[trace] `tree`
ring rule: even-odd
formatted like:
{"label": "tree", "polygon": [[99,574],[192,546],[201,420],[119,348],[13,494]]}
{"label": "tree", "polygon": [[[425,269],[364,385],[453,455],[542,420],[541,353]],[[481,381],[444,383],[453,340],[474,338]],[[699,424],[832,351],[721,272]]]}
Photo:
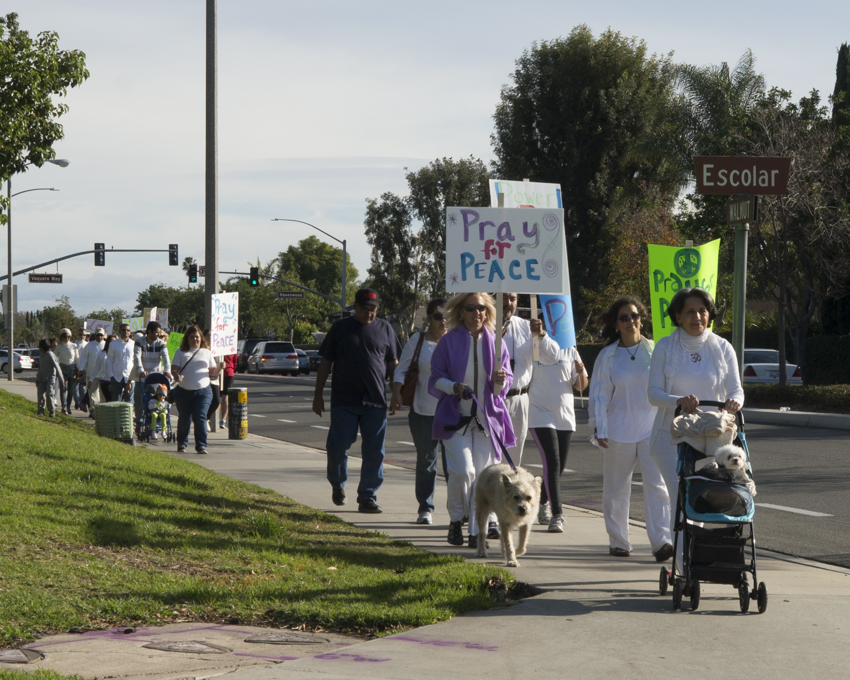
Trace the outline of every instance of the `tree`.
{"label": "tree", "polygon": [[374,198],[367,201],[365,228],[367,240],[372,247],[371,265],[368,272],[372,286],[378,290],[381,301],[380,314],[389,320],[397,321],[403,343],[412,330],[417,308],[424,299],[424,254],[419,237],[412,229],[410,212],[407,202],[394,194],[387,192],[382,195],[380,203]]}
{"label": "tree", "polygon": [[182,269],[188,277],[190,266],[197,264],[195,258],[191,257],[185,257],[182,264]]}
{"label": "tree", "polygon": [[845,179],[850,171],[850,154],[839,142],[837,127],[830,121],[816,91],[796,104],[790,102],[790,92],[773,89],[752,116],[745,141],[747,153],[757,156],[791,156],[793,160],[787,194],[783,196],[765,196],[760,199],[760,218],[755,230],[750,254],[762,292],[777,301],[780,362],[780,384],[785,384],[785,323],[789,322],[796,363],[805,369],[805,342],[813,317],[824,299],[838,297],[847,292],[846,287],[850,281],[850,208],[848,204]]}
{"label": "tree", "polygon": [[191,324],[203,324],[204,312],[204,287],[202,282],[195,286],[173,287],[158,283],[150,286],[138,294],[134,315],[139,316],[143,315],[145,308],[155,307],[168,309],[168,322],[170,330],[181,332]]}
{"label": "tree", "polygon": [[843,43],[839,49],[836,70],[836,80],[832,97],[832,119],[835,124],[841,126],[850,126],[850,45]]}
{"label": "tree", "polygon": [[407,202],[412,215],[422,223],[418,236],[422,250],[432,257],[431,265],[426,273],[423,289],[430,298],[445,296],[445,229],[446,207],[451,206],[467,206],[474,207],[490,205],[489,180],[493,177],[483,162],[471,157],[455,161],[451,158],[437,159],[415,172],[409,172],[406,176],[410,192]]}
{"label": "tree", "polygon": [[[90,76],[85,67],[85,54],[77,50],[67,51],[58,49],[58,35],[54,32],[42,32],[33,40],[26,31],[20,30],[15,12],[0,18],[0,144],[0,182],[8,179],[14,174],[24,171],[29,164],[39,166],[56,157],[52,145],[64,137],[63,127],[57,120],[68,111],[68,106],[58,100],[66,95],[68,89],[79,85]],[[7,197],[0,197],[0,207],[6,208]],[[4,224],[7,218],[3,214],[0,218]]]}
{"label": "tree", "polygon": [[[329,296],[339,297],[341,289],[342,261],[342,249],[331,245],[311,235],[279,254],[277,260],[277,272],[297,273],[297,277],[294,281]],[[359,272],[351,261],[350,255],[346,252],[346,299],[350,304],[358,287]],[[331,301],[324,301],[318,305],[322,311],[321,319],[339,311],[339,306]]]}
{"label": "tree", "polygon": [[128,312],[120,308],[115,308],[111,310],[102,309],[93,311],[86,315],[85,319],[111,320],[114,325],[114,330],[117,331],[118,327],[122,322],[123,319],[129,317]]}
{"label": "tree", "polygon": [[[670,129],[674,66],[668,57],[648,56],[644,42],[608,30],[595,39],[587,26],[577,26],[568,37],[537,43],[518,60],[510,86],[504,87],[494,117],[496,131],[491,137],[496,157],[495,170],[503,179],[529,179],[560,184],[564,205],[571,276],[592,289],[602,286],[610,271],[607,260],[616,236],[616,227],[608,222],[609,212],[617,200],[639,192],[646,182],[661,186],[665,192],[675,192],[684,181],[682,159],[671,140],[675,138]],[[583,307],[579,295],[576,307]]]}

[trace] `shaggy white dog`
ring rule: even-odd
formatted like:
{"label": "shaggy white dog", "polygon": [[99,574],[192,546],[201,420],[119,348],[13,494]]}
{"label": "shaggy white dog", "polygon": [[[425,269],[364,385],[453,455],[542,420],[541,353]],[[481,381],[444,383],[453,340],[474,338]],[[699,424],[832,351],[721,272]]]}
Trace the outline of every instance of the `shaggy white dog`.
{"label": "shaggy white dog", "polygon": [[[517,555],[523,555],[526,551],[530,531],[538,513],[542,482],[542,477],[535,477],[522,467],[512,470],[506,463],[485,468],[478,476],[475,483],[475,499],[478,525],[481,530],[478,545],[478,557],[487,557],[487,544],[485,536],[489,513],[494,512],[498,518],[502,551],[508,566],[518,567]],[[519,547],[515,550],[512,534],[514,528],[519,528]]]}

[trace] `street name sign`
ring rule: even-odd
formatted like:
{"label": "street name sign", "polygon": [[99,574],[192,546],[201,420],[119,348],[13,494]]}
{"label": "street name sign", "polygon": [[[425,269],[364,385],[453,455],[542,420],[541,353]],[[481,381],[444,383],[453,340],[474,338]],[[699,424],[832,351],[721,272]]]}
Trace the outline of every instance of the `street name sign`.
{"label": "street name sign", "polygon": [[43,274],[29,273],[29,283],[50,283],[59,284],[63,283],[63,274]]}
{"label": "street name sign", "polygon": [[304,299],[304,292],[300,291],[277,291],[277,295],[278,299]]}
{"label": "street name sign", "polygon": [[694,161],[697,192],[703,194],[724,194],[728,195],[745,193],[763,195],[786,195],[792,158],[788,157],[706,156],[696,156]]}
{"label": "street name sign", "polygon": [[740,223],[753,223],[755,220],[755,214],[756,196],[742,197],[744,198],[734,199],[730,198],[726,204],[726,221],[728,225]]}

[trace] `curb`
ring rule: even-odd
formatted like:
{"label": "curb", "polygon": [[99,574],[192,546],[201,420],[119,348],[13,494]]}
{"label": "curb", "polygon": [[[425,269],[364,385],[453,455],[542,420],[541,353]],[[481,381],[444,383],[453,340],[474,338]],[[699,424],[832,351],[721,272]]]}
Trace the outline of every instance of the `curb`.
{"label": "curb", "polygon": [[797,427],[812,427],[829,429],[850,430],[850,415],[793,411],[780,411],[769,409],[757,409],[744,407],[742,411],[746,422],[752,424],[758,424],[777,425]]}

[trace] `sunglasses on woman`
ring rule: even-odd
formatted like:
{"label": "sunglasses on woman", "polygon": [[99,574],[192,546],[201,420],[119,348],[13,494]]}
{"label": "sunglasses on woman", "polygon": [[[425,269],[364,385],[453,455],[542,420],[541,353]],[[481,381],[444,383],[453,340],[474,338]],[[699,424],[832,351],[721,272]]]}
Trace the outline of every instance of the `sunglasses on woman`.
{"label": "sunglasses on woman", "polygon": [[485,305],[481,304],[476,305],[476,304],[469,303],[464,306],[464,310],[467,312],[472,312],[477,311],[482,313],[486,311],[487,307]]}
{"label": "sunglasses on woman", "polygon": [[636,321],[641,318],[640,314],[636,313],[630,314],[625,314],[618,316],[618,320],[623,323],[628,323],[631,321]]}
{"label": "sunglasses on woman", "polygon": [[431,318],[435,321],[440,321],[444,320],[444,314],[441,312],[433,312],[435,313],[431,314]]}

